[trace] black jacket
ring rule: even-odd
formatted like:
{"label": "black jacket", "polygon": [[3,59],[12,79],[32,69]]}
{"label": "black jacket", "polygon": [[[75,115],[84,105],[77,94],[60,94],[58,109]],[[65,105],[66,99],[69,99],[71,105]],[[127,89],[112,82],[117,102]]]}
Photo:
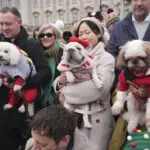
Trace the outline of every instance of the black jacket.
{"label": "black jacket", "polygon": [[[50,69],[46,60],[43,53],[43,50],[40,44],[37,40],[30,37],[29,36],[26,31],[23,27],[21,27],[21,31],[13,42],[15,44],[27,53],[28,55],[32,60],[37,70],[37,74],[29,80],[25,86],[25,88],[41,87],[39,86],[43,84],[44,84],[48,83],[47,82],[50,78]],[[19,128],[20,130],[24,130],[24,128],[26,121],[26,115],[24,114],[18,113],[18,109],[17,111],[18,106],[15,106],[14,108],[4,111],[3,109],[4,103],[5,105],[8,101],[8,94],[9,90],[7,87],[3,86],[0,89],[0,127],[2,126],[8,128],[14,129]],[[4,41],[12,42],[9,39],[4,39]]]}

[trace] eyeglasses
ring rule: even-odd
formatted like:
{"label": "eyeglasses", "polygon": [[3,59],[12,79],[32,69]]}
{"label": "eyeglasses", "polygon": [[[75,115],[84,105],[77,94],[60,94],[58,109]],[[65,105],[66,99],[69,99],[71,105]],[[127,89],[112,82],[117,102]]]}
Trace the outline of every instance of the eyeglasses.
{"label": "eyeglasses", "polygon": [[46,38],[44,37],[50,38],[55,34],[52,33],[43,33],[39,35],[39,38]]}

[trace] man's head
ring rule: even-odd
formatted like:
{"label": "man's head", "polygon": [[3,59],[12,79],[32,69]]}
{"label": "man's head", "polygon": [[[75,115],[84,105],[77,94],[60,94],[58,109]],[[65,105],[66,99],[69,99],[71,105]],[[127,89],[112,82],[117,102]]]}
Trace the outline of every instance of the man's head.
{"label": "man's head", "polygon": [[71,137],[73,137],[76,125],[76,121],[73,115],[73,114],[61,106],[53,105],[55,106],[50,106],[39,111],[35,116],[31,122],[32,135],[35,143],[35,148],[40,148],[40,150],[65,150],[67,147],[69,143]]}
{"label": "man's head", "polygon": [[150,0],[131,0],[131,5],[134,16],[136,20],[136,21],[141,22],[145,21],[144,20],[150,12]]}
{"label": "man's head", "polygon": [[0,12],[0,22],[1,30],[4,36],[9,39],[15,39],[15,37],[19,34],[21,25],[22,25],[21,15],[19,11],[14,7],[10,8],[9,7],[5,7],[1,9]]}

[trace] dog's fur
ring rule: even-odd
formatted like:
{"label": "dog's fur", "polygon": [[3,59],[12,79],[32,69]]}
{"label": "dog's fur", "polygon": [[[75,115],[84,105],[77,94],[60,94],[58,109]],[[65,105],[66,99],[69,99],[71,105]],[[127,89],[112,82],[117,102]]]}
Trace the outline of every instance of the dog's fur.
{"label": "dog's fur", "polygon": [[[128,89],[124,90],[118,90],[117,94],[117,98],[116,101],[112,107],[112,112],[115,116],[121,113],[124,107],[125,102],[127,101],[127,106],[128,110],[129,111],[124,114],[124,119],[128,120],[128,124],[127,128],[128,132],[133,132],[131,131],[139,125],[137,124],[146,124],[147,129],[150,133],[150,81],[150,66],[149,68],[150,62],[150,42],[146,42],[139,40],[132,40],[134,41],[127,42],[122,48],[119,54],[117,63],[117,67],[119,67],[123,66],[128,70],[131,72],[134,72],[134,79],[130,80],[126,79],[126,84],[127,86],[132,88],[133,87],[138,89],[141,86],[145,86],[145,84],[148,91],[148,94],[145,101],[142,100],[145,98],[137,96],[134,92],[135,91],[129,91],[129,93],[128,94]],[[149,82],[147,83],[144,82],[140,84],[138,81],[138,84],[132,83],[136,80],[137,81],[144,80]],[[123,70],[120,75],[121,77],[121,74],[126,70]],[[119,86],[123,83],[119,82]]]}
{"label": "dog's fur", "polygon": [[[68,82],[68,84],[76,84],[76,83],[85,81],[91,79],[93,79],[94,82],[98,88],[101,88],[103,85],[102,81],[101,81],[97,75],[96,68],[94,65],[94,59],[90,56],[89,56],[87,52],[90,47],[90,46],[85,49],[80,43],[76,42],[71,42],[67,44],[63,44],[62,42],[61,46],[63,49],[63,54],[61,62],[59,63],[57,68],[58,68],[59,71],[64,72],[66,73],[66,77]],[[88,116],[87,114],[83,114],[84,124],[85,122],[85,127],[90,128],[93,126],[88,122]],[[78,112],[74,105],[69,105],[65,102],[64,106],[70,110],[77,112]],[[82,106],[84,107],[85,113],[89,110],[87,105]]]}
{"label": "dog's fur", "polygon": [[[35,75],[36,73],[35,67],[32,65],[33,70],[32,73],[29,65],[29,61],[27,57],[23,54],[21,53],[20,49],[13,44],[6,42],[0,42],[0,66],[1,64],[0,71],[0,86],[2,86],[2,84],[6,82],[5,79],[9,79],[9,78],[13,79],[13,83],[11,83],[11,88],[8,83],[8,85],[10,89],[11,93],[11,95],[9,92],[9,100],[8,104],[5,104],[4,107],[5,110],[12,108],[15,103],[16,99],[18,100],[19,96],[15,93],[18,92],[19,92],[24,84],[26,79],[29,77],[29,76],[31,72],[31,76]],[[28,103],[28,111],[30,116],[33,116],[34,114],[34,103]],[[18,109],[18,111],[22,113],[25,112],[25,107],[23,102],[22,104]],[[32,94],[31,93],[31,91],[27,93],[32,95],[27,95],[30,96],[36,97],[37,93],[37,89],[36,88]],[[25,66],[20,66],[20,64],[22,64]],[[28,69],[25,68],[27,67]]]}

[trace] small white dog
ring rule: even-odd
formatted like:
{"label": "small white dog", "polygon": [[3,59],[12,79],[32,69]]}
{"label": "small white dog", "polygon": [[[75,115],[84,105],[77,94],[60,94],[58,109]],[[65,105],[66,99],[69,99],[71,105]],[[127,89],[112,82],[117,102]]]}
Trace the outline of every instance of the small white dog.
{"label": "small white dog", "polygon": [[[65,72],[68,83],[69,84],[74,84],[85,81],[90,79],[94,79],[93,80],[95,84],[98,88],[102,88],[103,84],[101,80],[99,78],[97,74],[95,65],[94,64],[94,59],[93,57],[88,55],[87,49],[90,48],[89,44],[86,42],[79,39],[73,38],[75,41],[71,42],[67,43],[69,44],[63,44],[62,42],[61,46],[63,49],[63,54],[61,62],[58,65],[57,69],[62,72]],[[88,111],[89,111],[88,105],[84,105],[83,108],[85,111],[84,113],[77,109],[76,106],[72,105],[70,105],[65,102],[64,106],[68,109],[75,112],[82,113],[83,113],[83,118],[85,126],[85,127],[90,128],[92,128],[92,126],[88,119],[88,114],[85,113]],[[77,42],[74,42],[76,41],[77,39]]]}
{"label": "small white dog", "polygon": [[[12,108],[15,104],[17,104],[20,99],[20,97],[16,92],[21,90],[21,89],[25,82],[29,77],[31,77],[36,74],[36,72],[35,67],[30,59],[22,53],[24,53],[18,47],[13,44],[6,42],[0,42],[0,86],[2,86],[3,82],[6,86],[5,82],[6,83],[5,79],[12,79],[13,81],[12,83],[7,85],[10,89],[9,96],[9,100],[8,104],[5,104],[4,107],[5,110]],[[32,117],[34,114],[34,104],[33,102],[37,95],[37,89],[30,89],[24,91],[24,98],[25,98],[27,103],[29,116]],[[22,113],[25,112],[25,107],[23,102],[22,104],[18,109],[18,111]]]}
{"label": "small white dog", "polygon": [[[122,48],[119,54],[118,58],[118,62],[117,62],[119,67],[123,65],[124,65],[124,70],[120,73],[119,78],[119,85],[117,95],[117,99],[113,106],[112,107],[112,112],[115,116],[116,115],[120,114],[124,107],[125,102],[127,101],[127,106],[128,110],[129,111],[124,114],[124,119],[128,120],[128,124],[127,128],[128,132],[133,132],[131,131],[139,125],[137,124],[146,124],[147,129],[150,133],[150,65],[150,42],[145,42],[141,40],[132,40],[134,41],[127,42]],[[146,92],[142,90],[143,86],[147,92]],[[129,94],[128,92],[129,89]]]}

